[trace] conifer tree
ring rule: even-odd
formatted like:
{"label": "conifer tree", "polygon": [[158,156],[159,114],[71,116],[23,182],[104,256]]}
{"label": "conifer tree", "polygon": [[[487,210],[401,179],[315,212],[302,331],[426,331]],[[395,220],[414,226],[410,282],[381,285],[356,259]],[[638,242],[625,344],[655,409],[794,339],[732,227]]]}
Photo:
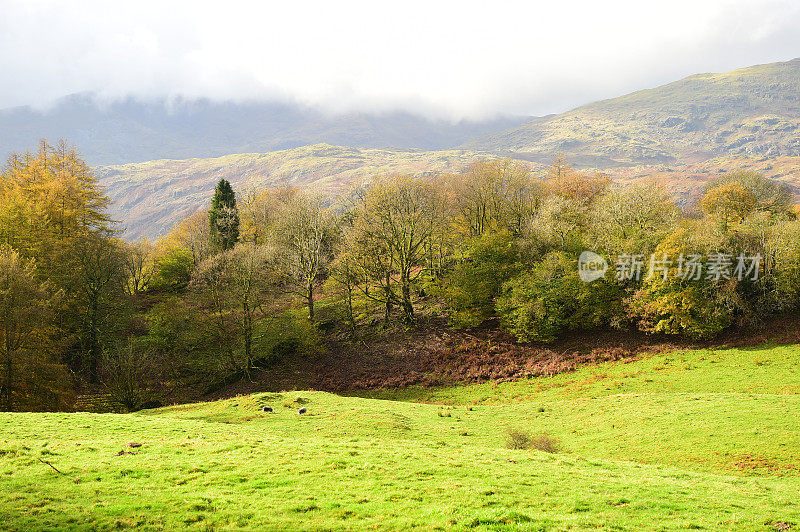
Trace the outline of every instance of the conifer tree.
{"label": "conifer tree", "polygon": [[217,184],[209,212],[209,220],[211,231],[215,241],[224,251],[232,248],[239,238],[239,216],[236,204],[235,194],[230,183],[226,179],[221,179]]}

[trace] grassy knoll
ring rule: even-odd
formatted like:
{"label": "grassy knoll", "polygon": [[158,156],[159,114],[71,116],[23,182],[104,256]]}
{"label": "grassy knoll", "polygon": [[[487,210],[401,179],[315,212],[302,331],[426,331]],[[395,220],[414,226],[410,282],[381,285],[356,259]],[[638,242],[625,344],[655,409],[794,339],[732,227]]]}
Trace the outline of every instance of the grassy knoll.
{"label": "grassy knoll", "polygon": [[[542,529],[775,529],[774,522],[800,526],[800,363],[800,349],[793,345],[744,350],[689,351],[654,355],[634,361],[588,366],[573,373],[512,383],[379,392],[369,397],[343,397],[321,392],[266,393],[134,414],[0,414],[0,523],[11,529],[148,527],[171,529],[175,527],[249,529],[433,528]],[[508,428],[547,432],[561,440],[563,453],[505,449]],[[260,414],[262,404],[273,406],[277,414]],[[310,412],[301,418],[294,413],[302,403]]]}

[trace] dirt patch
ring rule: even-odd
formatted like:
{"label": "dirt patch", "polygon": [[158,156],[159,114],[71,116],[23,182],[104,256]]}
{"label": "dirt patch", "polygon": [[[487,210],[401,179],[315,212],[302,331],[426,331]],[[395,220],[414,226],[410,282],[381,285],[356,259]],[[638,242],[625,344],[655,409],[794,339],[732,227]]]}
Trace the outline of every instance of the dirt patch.
{"label": "dirt patch", "polygon": [[779,475],[785,472],[792,471],[796,471],[799,467],[794,463],[786,463],[768,459],[760,456],[749,454],[745,454],[738,457],[732,464],[735,469],[746,474],[762,474],[766,471],[772,475]]}
{"label": "dirt patch", "polygon": [[492,321],[472,330],[452,330],[443,318],[424,318],[412,329],[401,329],[364,336],[359,340],[351,341],[343,337],[329,339],[324,353],[312,359],[287,360],[255,375],[253,381],[242,381],[213,394],[212,399],[265,390],[308,389],[335,391],[407,387],[412,385],[431,386],[458,383],[499,382],[572,371],[581,365],[620,360],[632,360],[642,355],[683,348],[717,348],[755,346],[768,342],[780,344],[800,343],[800,316],[788,315],[777,318],[758,330],[732,330],[712,341],[694,342],[672,337],[648,335],[643,333],[611,330],[572,333],[551,344],[519,344]]}

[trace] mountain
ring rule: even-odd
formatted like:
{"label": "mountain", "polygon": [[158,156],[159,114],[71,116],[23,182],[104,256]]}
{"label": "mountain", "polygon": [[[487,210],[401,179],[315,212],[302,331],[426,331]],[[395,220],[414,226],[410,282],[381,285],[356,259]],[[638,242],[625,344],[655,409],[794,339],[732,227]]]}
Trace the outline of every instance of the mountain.
{"label": "mountain", "polygon": [[349,148],[319,144],[304,147],[265,153],[247,153],[206,159],[160,160],[141,163],[94,167],[94,173],[112,201],[111,215],[126,228],[124,237],[132,240],[141,237],[155,238],[164,235],[182,218],[209,202],[217,181],[222,178],[229,180],[239,195],[251,187],[261,188],[286,185],[303,187],[329,194],[345,190],[375,176],[397,173],[421,176],[460,171],[479,158],[493,157],[489,154],[459,150],[437,151],[414,151]]}
{"label": "mountain", "polygon": [[5,158],[9,153],[34,148],[41,137],[56,140],[62,138],[77,146],[86,160],[93,165],[219,156],[235,153],[275,151],[320,143],[325,143],[357,147],[436,150],[455,147],[474,137],[520,125],[529,118],[500,118],[483,121],[462,121],[455,124],[445,120],[431,120],[411,113],[399,112],[376,114],[360,113],[332,116],[317,109],[292,104],[271,102],[218,103],[207,100],[177,101],[158,100],[146,102],[130,99],[103,104],[90,94],[79,94],[63,98],[45,112],[22,106],[0,111],[0,157]]}
{"label": "mountain", "polygon": [[[0,149],[33,147],[40,136],[65,137],[81,148],[113,202],[112,213],[127,228],[125,238],[157,237],[167,233],[179,219],[208,202],[217,179],[227,178],[240,193],[248,188],[289,184],[312,188],[324,193],[335,192],[384,173],[422,175],[459,171],[478,158],[508,156],[529,161],[538,173],[556,154],[563,154],[577,167],[601,169],[618,182],[656,177],[683,202],[693,198],[709,178],[734,169],[750,169],[784,182],[800,193],[800,60],[750,67],[722,74],[699,74],[667,85],[587,105],[559,115],[510,124],[516,127],[467,141],[470,132],[486,133],[505,121],[453,124],[431,121],[408,114],[329,116],[310,109],[278,104],[221,104],[204,101],[148,104],[130,100],[99,108],[89,96],[71,97],[43,116],[29,109],[0,112]],[[461,149],[435,150],[463,141]]]}
{"label": "mountain", "polygon": [[600,168],[652,163],[688,164],[716,157],[735,156],[800,156],[800,58],[792,61],[755,66],[718,74],[699,74],[662,86],[583,106],[565,113],[532,120],[520,126],[498,133],[491,133],[463,144],[465,149],[491,151],[531,160],[545,161],[560,153],[577,165]]}

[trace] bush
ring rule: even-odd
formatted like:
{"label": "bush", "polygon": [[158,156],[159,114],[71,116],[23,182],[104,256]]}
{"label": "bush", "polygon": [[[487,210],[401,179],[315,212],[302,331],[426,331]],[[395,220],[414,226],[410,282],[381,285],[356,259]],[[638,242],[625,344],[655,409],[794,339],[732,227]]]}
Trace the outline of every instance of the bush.
{"label": "bush", "polygon": [[528,431],[521,429],[509,429],[506,438],[506,448],[519,450],[522,449],[533,449],[549,453],[558,453],[562,448],[560,440],[549,435],[545,431],[534,436]]}
{"label": "bush", "polygon": [[450,311],[450,322],[457,327],[473,327],[479,325],[495,313],[495,298],[516,267],[517,247],[510,231],[503,231],[487,233],[474,239],[470,244],[463,262],[457,264],[445,283],[443,293]]}
{"label": "bush", "polygon": [[559,439],[549,436],[545,431],[535,436],[531,441],[531,448],[548,453],[556,453],[561,451],[562,447]]}
{"label": "bush", "polygon": [[521,449],[530,449],[532,438],[529,432],[521,429],[509,429],[506,436],[506,447],[510,449],[520,450]]}
{"label": "bush", "polygon": [[575,261],[564,252],[551,252],[533,267],[532,271],[525,273],[506,283],[504,294],[498,298],[497,308],[504,328],[515,335],[521,341],[553,341],[566,330],[587,329],[610,323],[613,319],[621,314],[621,288],[615,284],[604,280],[586,283],[580,280]]}
{"label": "bush", "polygon": [[187,287],[191,278],[193,264],[191,252],[185,249],[179,248],[167,249],[165,253],[158,257],[155,262],[155,274],[150,284],[150,289],[157,291],[181,291]]}

